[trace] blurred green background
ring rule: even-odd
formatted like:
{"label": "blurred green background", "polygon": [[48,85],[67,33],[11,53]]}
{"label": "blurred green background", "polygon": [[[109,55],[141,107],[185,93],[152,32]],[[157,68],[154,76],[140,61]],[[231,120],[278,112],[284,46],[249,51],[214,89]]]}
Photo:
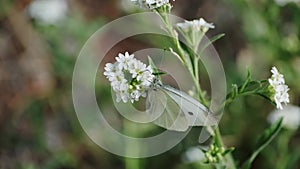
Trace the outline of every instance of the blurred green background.
{"label": "blurred green background", "polygon": [[[0,0],[0,7],[0,169],[35,169],[39,168],[52,169],[74,168],[86,169],[107,168],[121,169],[126,168],[125,159],[105,151],[92,142],[83,131],[78,121],[73,107],[71,91],[72,74],[75,62],[80,50],[89,37],[105,23],[139,10],[125,0]],[[214,43],[224,65],[228,87],[233,83],[239,84],[245,79],[247,67],[251,69],[254,79],[267,79],[270,75],[269,69],[274,65],[285,75],[286,81],[290,88],[291,103],[300,106],[300,2],[293,0],[177,0],[173,4],[173,14],[177,15],[188,20],[201,17],[214,24],[216,28],[209,31],[208,37],[224,32],[226,36]],[[256,96],[238,99],[226,109],[221,122],[220,127],[226,145],[237,147],[233,154],[239,163],[243,161],[250,155],[253,146],[259,135],[268,125],[267,116],[275,108],[265,100]],[[300,132],[295,131],[289,141],[281,144],[279,139],[274,141],[258,158],[252,168],[276,168],[276,161],[282,160],[288,164],[282,168],[300,168]],[[139,163],[140,168],[150,169],[163,168],[183,169],[188,168],[201,168],[199,164],[183,162],[183,154],[188,148],[197,145],[197,138],[200,130],[195,128],[181,143],[166,153],[146,159],[126,159],[132,163]],[[111,60],[120,52],[128,50],[132,52],[138,49],[146,48],[153,45],[146,37],[129,40],[113,49],[107,57]],[[285,154],[293,154],[286,159],[281,156],[282,151],[279,145],[286,144]],[[99,93],[109,95],[110,89],[108,85],[107,88],[98,88]],[[285,131],[281,131],[278,137],[285,137]]]}

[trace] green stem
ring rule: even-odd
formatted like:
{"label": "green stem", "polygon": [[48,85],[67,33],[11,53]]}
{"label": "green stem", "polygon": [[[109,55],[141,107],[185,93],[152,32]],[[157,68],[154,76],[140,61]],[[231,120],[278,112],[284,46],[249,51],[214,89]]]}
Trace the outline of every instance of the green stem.
{"label": "green stem", "polygon": [[195,64],[194,69],[195,69],[194,74],[190,74],[193,76],[193,81],[196,88],[197,93],[201,102],[207,107],[209,106],[208,103],[205,98],[204,95],[203,91],[201,89],[199,81],[199,60],[198,58],[194,58],[194,66]]}
{"label": "green stem", "polygon": [[[197,93],[201,102],[207,107],[208,107],[208,103],[204,96],[204,94],[202,90],[201,89],[199,81],[199,57],[194,56],[194,57],[189,56],[190,60],[189,64],[186,60],[185,53],[180,44],[179,39],[178,41],[178,36],[170,23],[168,16],[164,13],[160,13],[156,10],[157,13],[161,18],[169,35],[173,38],[173,42],[175,45],[178,52],[179,56],[182,60],[184,65],[189,71],[192,77],[196,90]],[[229,169],[236,169],[233,158],[230,152],[225,157],[226,163],[229,167]],[[224,147],[224,146],[221,135],[217,126],[215,130],[215,135],[216,139],[221,146]],[[195,53],[197,52],[198,48],[198,46],[194,46],[193,49]]]}
{"label": "green stem", "polygon": [[[128,169],[140,169],[140,163],[139,159],[137,159],[125,157],[125,168]],[[134,133],[138,133],[138,131],[136,131],[136,126],[135,126],[131,123],[125,119],[124,121],[123,119],[123,130],[124,134],[128,135]],[[131,145],[133,144],[126,143],[126,153],[129,153],[133,151],[138,152],[139,150],[137,149],[138,145]]]}
{"label": "green stem", "polygon": [[[225,159],[226,169],[236,169],[236,168],[233,157],[231,153],[229,153],[225,155]],[[221,147],[225,147],[225,146],[222,139],[220,132],[218,127],[216,127],[215,132],[215,139],[217,144]]]}
{"label": "green stem", "polygon": [[141,169],[139,167],[139,163],[138,159],[126,158],[125,159],[125,168],[128,169]]}
{"label": "green stem", "polygon": [[242,92],[244,93],[239,93],[234,97],[227,98],[222,104],[220,108],[220,110],[223,109],[223,108],[231,103],[237,98],[241,96],[245,96],[257,94],[257,92],[255,89],[254,91]]}
{"label": "green stem", "polygon": [[[201,102],[207,107],[209,105],[204,96],[204,94],[202,90],[201,89],[199,82],[199,59],[198,57],[190,58],[190,63],[193,63],[193,66],[192,64],[188,64],[187,60],[186,62],[185,54],[184,50],[182,48],[178,39],[178,35],[176,35],[174,30],[169,20],[168,15],[157,12],[157,13],[161,18],[163,22],[168,33],[172,38],[177,50],[180,57],[183,62],[184,66],[188,69],[190,73],[193,78],[194,85],[195,85],[198,96]],[[199,47],[194,47],[193,51],[194,50],[195,50]],[[194,67],[194,70],[191,68]]]}
{"label": "green stem", "polygon": [[188,63],[185,56],[187,56],[186,55],[180,44],[177,33],[176,32],[173,28],[173,27],[169,19],[168,14],[169,13],[159,13],[158,11],[154,11],[161,17],[162,22],[163,22],[167,32],[168,33],[171,38],[172,36],[172,41],[175,46],[179,56],[185,66],[186,67],[187,67],[190,72],[194,71],[190,68],[192,67],[191,63]]}

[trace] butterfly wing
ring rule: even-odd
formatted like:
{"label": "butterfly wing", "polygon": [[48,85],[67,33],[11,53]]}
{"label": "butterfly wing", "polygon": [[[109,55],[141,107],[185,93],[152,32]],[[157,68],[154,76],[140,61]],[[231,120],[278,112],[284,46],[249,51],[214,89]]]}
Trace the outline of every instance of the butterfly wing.
{"label": "butterfly wing", "polygon": [[160,117],[165,110],[165,109],[167,102],[167,98],[166,96],[163,92],[159,91],[155,90],[157,89],[153,89],[148,92],[148,96],[146,102],[146,111],[149,117],[149,119],[153,119],[150,121],[153,121]]}
{"label": "butterfly wing", "polygon": [[165,128],[169,130],[181,131],[185,131],[187,130],[189,126],[184,114],[181,110],[180,107],[177,102],[174,101],[166,92],[159,88],[151,90],[148,92],[147,103],[147,112],[149,113],[150,117],[150,118],[157,117],[153,122],[155,124],[161,127]]}
{"label": "butterfly wing", "polygon": [[177,104],[178,105],[180,105],[181,109],[183,112],[187,121],[189,126],[208,126],[217,125],[217,118],[203,105],[198,101],[185,93],[169,86],[162,86],[162,88],[166,91],[167,95],[173,99]]}

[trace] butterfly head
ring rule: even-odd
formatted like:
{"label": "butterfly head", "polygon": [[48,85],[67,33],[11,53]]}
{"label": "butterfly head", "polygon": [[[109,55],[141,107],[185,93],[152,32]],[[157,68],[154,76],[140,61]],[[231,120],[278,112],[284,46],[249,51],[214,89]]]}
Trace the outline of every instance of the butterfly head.
{"label": "butterfly head", "polygon": [[162,86],[162,82],[161,81],[158,77],[154,77],[153,81],[152,82],[151,88],[154,89],[156,89]]}

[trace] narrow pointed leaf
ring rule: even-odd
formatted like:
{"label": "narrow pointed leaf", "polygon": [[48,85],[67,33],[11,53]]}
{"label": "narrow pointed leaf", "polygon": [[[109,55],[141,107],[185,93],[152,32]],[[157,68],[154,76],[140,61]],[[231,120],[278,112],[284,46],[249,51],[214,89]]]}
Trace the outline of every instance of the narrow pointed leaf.
{"label": "narrow pointed leaf", "polygon": [[259,139],[255,147],[255,149],[254,151],[248,160],[244,162],[243,166],[242,164],[242,169],[250,169],[251,165],[260,152],[274,139],[281,129],[282,125],[282,122],[283,118],[280,118],[277,122],[273,124],[267,129],[265,131],[261,137]]}
{"label": "narrow pointed leaf", "polygon": [[151,58],[152,57],[148,56],[148,61],[152,68],[154,73],[158,73],[158,70],[155,64]]}
{"label": "narrow pointed leaf", "polygon": [[206,43],[203,47],[200,52],[200,56],[201,56],[204,50],[211,44],[224,36],[226,35],[223,33],[221,34],[219,34],[210,39],[209,42]]}

